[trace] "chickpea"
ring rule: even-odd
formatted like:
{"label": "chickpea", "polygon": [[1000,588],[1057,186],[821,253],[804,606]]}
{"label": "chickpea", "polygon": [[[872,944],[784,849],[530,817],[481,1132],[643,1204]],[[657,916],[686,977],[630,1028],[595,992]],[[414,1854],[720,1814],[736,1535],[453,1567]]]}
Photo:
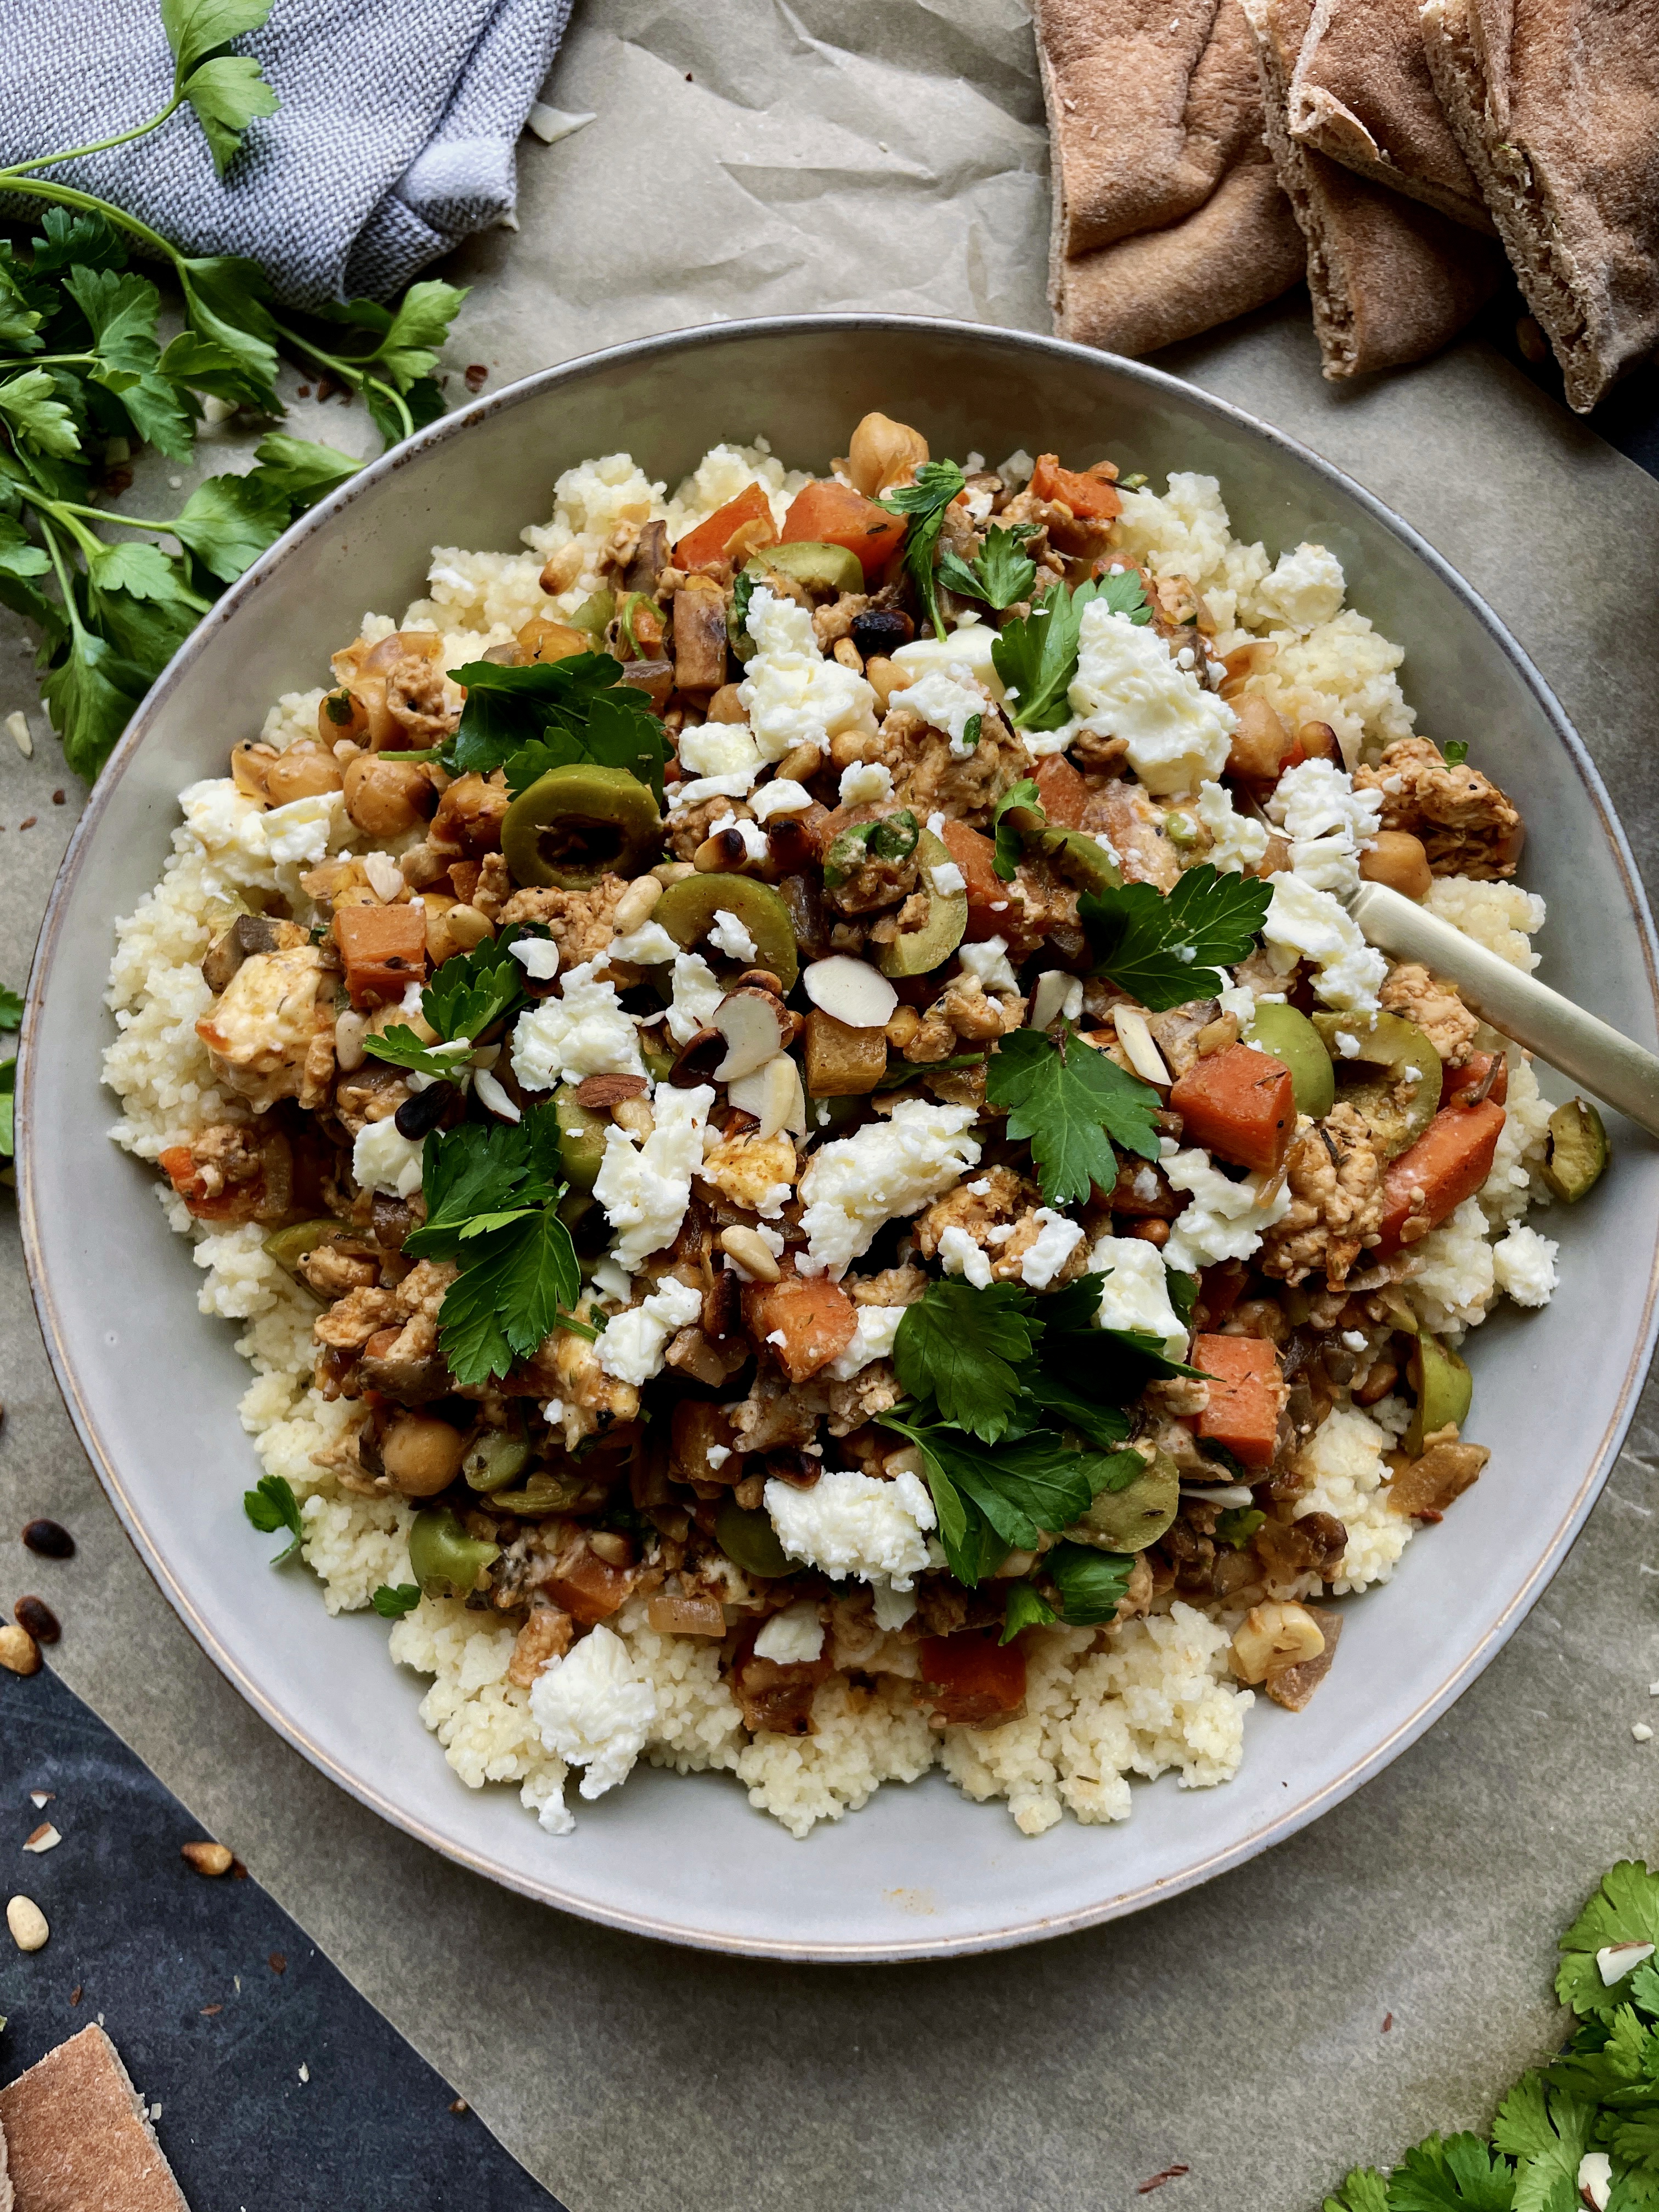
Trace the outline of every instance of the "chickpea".
{"label": "chickpea", "polygon": [[277,757],[273,748],[265,744],[244,742],[233,748],[229,762],[231,777],[238,792],[244,796],[264,803],[268,796],[266,779],[270,769]]}
{"label": "chickpea", "polygon": [[738,699],[738,685],[728,683],[717,690],[710,697],[707,711],[707,720],[726,724],[738,723],[746,720],[745,712]]}
{"label": "chickpea", "polygon": [[352,759],[346,766],[343,782],[347,812],[356,827],[371,837],[384,838],[402,835],[419,825],[434,801],[433,787],[419,764],[384,761],[373,753]]}
{"label": "chickpea", "polygon": [[1366,879],[1383,884],[1417,902],[1425,899],[1432,885],[1432,875],[1423,843],[1416,836],[1406,832],[1380,831],[1372,848],[1360,856],[1360,874]]}
{"label": "chickpea", "polygon": [[342,771],[331,751],[317,741],[302,739],[288,747],[266,769],[264,781],[270,805],[279,807],[294,800],[341,790],[344,780]]}
{"label": "chickpea", "polygon": [[863,418],[852,434],[849,453],[849,471],[855,487],[866,497],[874,497],[897,483],[912,482],[915,471],[930,459],[927,441],[917,431],[880,413],[872,411]]}
{"label": "chickpea", "polygon": [[1233,733],[1227,767],[1229,774],[1253,781],[1267,782],[1277,779],[1293,743],[1283,720],[1269,702],[1258,694],[1244,694],[1233,703],[1238,723]]}
{"label": "chickpea", "polygon": [[535,617],[517,631],[515,641],[527,664],[550,662],[592,650],[592,641],[587,634],[556,620]]}
{"label": "chickpea", "polygon": [[1305,759],[1322,758],[1330,760],[1339,758],[1338,742],[1334,732],[1329,725],[1322,721],[1310,720],[1298,726],[1295,739]]}
{"label": "chickpea", "polygon": [[429,1498],[446,1489],[459,1473],[466,1440],[456,1428],[436,1418],[406,1413],[398,1415],[390,1424],[380,1443],[380,1458],[387,1478],[402,1494],[410,1497]]}

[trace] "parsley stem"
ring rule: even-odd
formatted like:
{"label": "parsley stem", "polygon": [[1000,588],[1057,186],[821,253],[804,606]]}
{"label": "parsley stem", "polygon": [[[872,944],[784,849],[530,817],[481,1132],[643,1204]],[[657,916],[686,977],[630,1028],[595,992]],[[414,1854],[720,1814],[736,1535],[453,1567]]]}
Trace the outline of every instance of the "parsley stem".
{"label": "parsley stem", "polygon": [[294,348],[334,373],[355,392],[367,385],[383,396],[397,413],[402,425],[402,434],[405,438],[413,434],[414,426],[411,416],[399,392],[382,380],[368,375],[367,371],[377,356],[378,350],[356,361],[332,355],[272,316],[272,327]]}
{"label": "parsley stem", "polygon": [[116,525],[149,532],[168,535],[174,535],[173,523],[140,519],[70,501],[61,501],[50,503],[62,516],[80,515],[106,524]]}
{"label": "parsley stem", "polygon": [[177,267],[182,265],[187,257],[162,235],[114,204],[70,186],[9,172],[0,173],[6,191],[46,200],[100,216],[149,246],[152,251]]}
{"label": "parsley stem", "polygon": [[173,98],[157,115],[130,131],[105,140],[67,149],[50,155],[37,157],[0,171],[0,181],[10,185],[30,172],[88,156],[124,145],[153,131],[167,121],[180,105],[182,94],[176,91]]}
{"label": "parsley stem", "polygon": [[69,574],[50,520],[43,514],[40,518],[41,532],[55,571],[73,636],[78,644],[86,635],[80,618]]}
{"label": "parsley stem", "polygon": [[85,364],[95,361],[97,356],[89,352],[54,355],[39,355],[9,357],[0,361],[0,372],[50,366]]}

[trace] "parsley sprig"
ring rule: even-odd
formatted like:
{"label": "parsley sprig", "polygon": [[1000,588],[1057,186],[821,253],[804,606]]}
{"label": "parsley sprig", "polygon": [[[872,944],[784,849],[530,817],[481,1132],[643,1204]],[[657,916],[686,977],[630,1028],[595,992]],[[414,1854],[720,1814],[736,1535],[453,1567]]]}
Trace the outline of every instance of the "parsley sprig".
{"label": "parsley sprig", "polygon": [[516,795],[553,768],[580,763],[623,768],[651,787],[659,807],[664,797],[663,774],[669,750],[659,723],[638,688],[622,683],[622,664],[604,653],[582,653],[559,660],[517,667],[487,662],[469,663],[450,672],[467,694],[457,731],[440,747],[385,756],[403,761],[438,761],[451,775],[504,769],[509,789]]}
{"label": "parsley sprig", "polygon": [[908,519],[902,554],[903,563],[938,637],[943,641],[948,635],[939,599],[939,573],[935,566],[935,554],[945,511],[964,489],[965,479],[960,467],[951,460],[925,463],[917,471],[913,484],[895,487],[877,502],[890,512]]}
{"label": "parsley sprig", "polygon": [[1148,883],[1136,883],[1085,894],[1079,899],[1079,915],[1096,956],[1096,969],[1149,1010],[1162,1011],[1217,994],[1227,979],[1216,970],[1246,958],[1265,920],[1273,893],[1270,884],[1235,873],[1220,874],[1207,861],[1185,872],[1167,896]]}
{"label": "parsley sprig", "polygon": [[1061,1022],[1052,1033],[1022,1029],[1004,1037],[987,1067],[987,1101],[1008,1113],[1008,1136],[1030,1141],[1044,1200],[1051,1207],[1086,1201],[1096,1184],[1109,1191],[1117,1176],[1114,1143],[1145,1159],[1158,1158],[1158,1095],[1148,1085],[1119,1068],[1106,1054],[1084,1042],[1072,1024]]}
{"label": "parsley sprig", "polygon": [[[422,992],[422,1015],[441,1040],[439,1047],[428,1046],[404,1024],[365,1039],[366,1050],[374,1057],[440,1079],[459,1082],[470,1062],[465,1052],[446,1051],[443,1048],[463,1041],[475,1044],[489,1029],[526,1003],[525,969],[512,955],[508,939],[484,939],[468,954],[453,956],[438,967]],[[526,925],[515,931],[515,938],[548,936],[541,925]]]}
{"label": "parsley sprig", "polygon": [[292,1540],[270,1563],[279,1567],[298,1553],[303,1536],[303,1525],[299,1504],[286,1478],[269,1474],[261,1476],[255,1488],[244,1492],[244,1512],[252,1526],[262,1533],[273,1534],[286,1528]]}
{"label": "parsley sprig", "polygon": [[[1127,1590],[1135,1562],[1133,1555],[1103,1552],[1076,1542],[1062,1541],[1043,1555],[1035,1580],[1018,1579],[1010,1585],[1000,1643],[1007,1644],[1025,1626],[1061,1622],[1073,1626],[1095,1626],[1110,1620]],[[1046,1583],[1054,1595],[1045,1595],[1038,1583]]]}
{"label": "parsley sprig", "polygon": [[558,1328],[593,1338],[599,1332],[575,1315],[581,1277],[569,1231],[556,1209],[564,1193],[556,1118],[551,1103],[531,1108],[519,1125],[466,1123],[425,1139],[422,1182],[427,1221],[408,1237],[404,1248],[413,1257],[455,1260],[461,1272],[447,1291],[438,1318],[441,1343],[453,1376],[461,1387],[475,1387],[505,1375]]}
{"label": "parsley sprig", "polygon": [[1036,818],[1032,826],[1046,825],[1046,812],[1041,802],[1038,786],[1033,778],[1022,778],[995,803],[992,818],[994,848],[993,865],[995,874],[1005,882],[1013,880],[1023,849],[1022,824],[1008,817],[1019,812]]}
{"label": "parsley sprig", "polygon": [[961,596],[978,599],[998,612],[1029,597],[1036,578],[1036,564],[1022,550],[1026,540],[1036,534],[1036,526],[1023,523],[1005,527],[993,523],[986,535],[982,549],[969,564],[951,548],[944,552],[939,565],[939,581]]}
{"label": "parsley sprig", "polygon": [[1017,727],[1041,731],[1057,729],[1068,720],[1071,711],[1067,693],[1078,671],[1081,617],[1085,607],[1097,599],[1139,626],[1152,619],[1137,572],[1125,569],[1072,587],[1061,583],[1052,587],[1026,617],[1005,623],[992,649],[994,665],[1013,705],[1012,720]]}
{"label": "parsley sprig", "polygon": [[[432,374],[438,347],[465,295],[441,282],[416,284],[393,309],[362,300],[306,319],[279,319],[258,264],[235,256],[192,256],[115,204],[39,173],[194,118],[222,175],[236,156],[246,129],[277,108],[256,59],[230,51],[234,41],[265,23],[271,0],[161,0],[160,14],[176,64],[169,100],[158,114],[94,143],[37,156],[0,171],[0,191],[45,202],[40,229],[25,252],[0,240],[0,600],[39,628],[46,701],[73,770],[95,775],[148,686],[216,597],[307,508],[358,465],[333,449],[275,434],[259,444],[252,471],[208,477],[171,519],[116,515],[96,502],[135,446],[149,445],[174,462],[191,459],[204,395],[271,416],[283,413],[275,386],[278,344],[364,401],[387,444],[442,413],[443,399]],[[164,346],[158,332],[162,299],[155,283],[127,264],[134,246],[179,285],[185,326]],[[112,524],[140,535],[114,542],[105,532]]]}

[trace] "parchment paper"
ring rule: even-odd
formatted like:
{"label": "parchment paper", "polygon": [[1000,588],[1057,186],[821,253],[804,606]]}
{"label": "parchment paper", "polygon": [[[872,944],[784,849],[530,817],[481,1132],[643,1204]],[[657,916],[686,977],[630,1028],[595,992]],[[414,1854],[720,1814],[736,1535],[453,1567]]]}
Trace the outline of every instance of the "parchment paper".
{"label": "parchment paper", "polygon": [[[1659,1665],[1651,1526],[1659,1396],[1651,1392],[1620,1468],[1568,1565],[1501,1659],[1429,1737],[1352,1802],[1279,1850],[1195,1894],[1115,1927],[1015,1954],[932,1967],[796,1970],[677,1952],[560,1918],[459,1872],[362,1812],[271,1737],[190,1642],[126,1546],[71,1437],[29,1316],[8,1210],[0,1311],[7,1424],[0,1440],[0,1593],[40,1581],[9,1534],[40,1510],[75,1527],[82,1555],[57,1582],[66,1632],[53,1661],[575,2212],[860,2212],[878,2203],[921,2212],[1099,2212],[1175,2162],[1166,2212],[1271,2212],[1310,2205],[1352,2160],[1390,2156],[1429,2128],[1486,2123],[1494,2095],[1559,2033],[1547,1991],[1554,1936],[1606,1863],[1655,1850],[1656,1745],[1632,1741]],[[553,148],[526,147],[522,230],[480,241],[460,275],[479,287],[452,354],[501,380],[590,346],[719,314],[864,304],[1041,326],[1046,187],[1030,38],[1014,0],[605,1],[578,21],[546,97],[599,120]],[[1182,352],[1170,365],[1301,437],[1381,493],[1448,555],[1522,637],[1607,774],[1641,858],[1652,862],[1659,823],[1642,775],[1655,736],[1648,640],[1659,580],[1659,487],[1475,343],[1385,385],[1338,395],[1322,384],[1305,309],[1292,303]],[[37,760],[26,769],[0,738],[0,975],[21,971],[72,809],[49,805],[67,779],[37,716]],[[0,714],[24,702],[26,660],[0,633]],[[354,417],[296,405],[291,428],[340,433]],[[281,2176],[248,2176],[247,2212],[283,2203]],[[1028,1849],[1010,1830],[1010,1881]]]}

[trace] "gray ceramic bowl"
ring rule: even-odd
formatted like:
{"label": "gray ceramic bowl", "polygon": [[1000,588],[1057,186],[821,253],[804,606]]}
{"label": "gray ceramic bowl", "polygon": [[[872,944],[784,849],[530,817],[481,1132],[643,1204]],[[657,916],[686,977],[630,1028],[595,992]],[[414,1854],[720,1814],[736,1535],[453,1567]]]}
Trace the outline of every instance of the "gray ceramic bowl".
{"label": "gray ceramic bowl", "polygon": [[1653,1334],[1659,1158],[1623,1127],[1609,1180],[1582,1210],[1547,1223],[1563,1243],[1562,1289],[1541,1316],[1495,1319],[1476,1340],[1475,1432],[1494,1449],[1492,1468],[1445,1522],[1412,1546],[1392,1586],[1350,1604],[1340,1662],[1304,1715],[1258,1706],[1240,1778],[1207,1793],[1140,1785],[1130,1823],[1020,1838],[1002,1806],[972,1807],[938,1773],[799,1843],[754,1811],[730,1778],[641,1771],[558,1840],[544,1835],[507,1790],[468,1792],[416,1718],[424,1682],[388,1663],[385,1626],[369,1615],[330,1622],[306,1573],[267,1571],[240,1510],[253,1463],[234,1410],[246,1378],[228,1329],[197,1314],[198,1273],[155,1204],[153,1176],[106,1141],[114,1104],[98,1078],[112,925],[158,877],[185,783],[214,773],[280,691],[314,684],[365,607],[398,611],[420,588],[432,543],[501,548],[550,511],[556,476],[580,459],[624,448],[671,483],[718,439],[764,434],[790,463],[823,467],[869,408],[915,422],[939,453],[1050,449],[1152,472],[1194,469],[1218,476],[1239,533],[1277,549],[1311,536],[1339,553],[1356,604],[1407,649],[1406,686],[1430,732],[1472,738],[1534,824],[1525,875],[1551,903],[1543,976],[1652,1046],[1656,1042],[1655,942],[1630,858],[1595,770],[1520,648],[1441,560],[1373,498],[1306,452],[1237,411],[1152,370],[1044,339],[942,323],[829,316],[731,325],[629,345],[547,372],[452,416],[364,472],[302,522],[219,603],[150,695],[101,781],[70,850],[45,927],[24,1033],[21,1204],[28,1263],[52,1359],[81,1435],[125,1526],[186,1626],[270,1724],[345,1789],[439,1850],[532,1896],[615,1925],[701,1945],[801,1959],[898,1958],[1011,1945],[1123,1913],[1234,1866],[1334,1805],[1422,1733],[1493,1656],[1555,1571],[1612,1463],[1647,1364]]}

